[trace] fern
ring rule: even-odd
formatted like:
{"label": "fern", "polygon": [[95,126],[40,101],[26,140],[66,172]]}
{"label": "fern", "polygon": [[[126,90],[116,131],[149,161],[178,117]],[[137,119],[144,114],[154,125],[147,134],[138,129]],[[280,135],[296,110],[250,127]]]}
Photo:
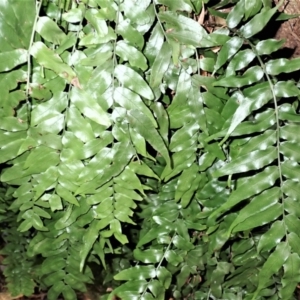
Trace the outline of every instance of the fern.
{"label": "fern", "polygon": [[[77,299],[78,292],[85,293],[89,284],[104,285],[114,289],[102,299],[164,299],[168,297],[179,299],[294,299],[294,292],[300,279],[298,186],[299,162],[297,130],[299,120],[299,86],[293,75],[300,67],[299,59],[278,58],[276,53],[283,45],[283,41],[262,38],[266,26],[275,20],[280,3],[273,8],[271,1],[252,0],[228,1],[174,0],[139,1],[125,0],[56,0],[19,2],[8,0],[0,4],[2,30],[0,34],[0,122],[1,203],[2,234],[6,244],[2,252],[5,257],[7,283],[12,294],[30,296],[36,287],[47,291],[49,299]],[[203,25],[202,15],[207,11],[221,21],[209,32]],[[228,13],[219,12],[224,7],[230,8]],[[97,272],[92,273],[96,262]]]}

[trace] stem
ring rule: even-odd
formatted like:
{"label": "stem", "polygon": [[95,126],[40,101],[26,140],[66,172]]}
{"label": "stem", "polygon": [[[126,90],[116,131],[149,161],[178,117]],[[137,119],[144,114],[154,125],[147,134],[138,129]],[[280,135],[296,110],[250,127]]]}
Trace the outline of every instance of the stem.
{"label": "stem", "polygon": [[[278,110],[277,98],[275,93],[274,86],[272,80],[266,70],[266,68],[264,63],[261,58],[258,54],[256,50],[254,45],[249,41],[248,41],[258,60],[263,70],[269,84],[272,93],[274,106],[276,122],[276,142],[277,158],[277,162],[279,175],[280,191],[280,196],[281,202],[283,205],[284,193],[282,188],[284,183],[281,166],[280,151],[280,122]],[[285,215],[284,207],[282,204],[282,215],[284,219]],[[287,230],[285,226],[285,236],[287,236]],[[256,297],[257,293],[253,296]]]}
{"label": "stem", "polygon": [[[167,247],[164,253],[155,270],[157,273],[157,271],[161,266],[161,265],[165,258],[167,251],[169,250],[174,238],[176,234],[174,234],[171,239],[170,242]],[[144,290],[142,294],[140,295],[139,299],[143,299],[144,296],[147,290],[150,283],[152,282],[153,278],[152,278],[148,281],[147,285]]]}
{"label": "stem", "polygon": [[[250,46],[251,46],[253,51],[254,51],[259,62],[264,72],[270,87],[272,94],[272,95],[274,106],[277,130],[276,128],[276,138],[277,158],[280,184],[281,188],[283,185],[283,179],[281,166],[280,151],[280,131],[279,133],[280,127],[280,123],[278,109],[277,98],[275,92],[273,83],[268,73],[267,73],[265,65],[261,58],[257,53],[253,44],[249,41],[248,41]],[[283,193],[282,191],[282,195],[283,197]]]}
{"label": "stem", "polygon": [[40,11],[42,4],[42,0],[39,2],[38,0],[36,3],[36,13],[32,30],[30,39],[28,51],[27,56],[27,71],[26,90],[25,95],[26,99],[27,111],[27,116],[28,128],[29,128],[31,120],[31,114],[30,116],[31,110],[31,104],[29,100],[30,87],[31,75],[32,68],[31,63],[31,56],[30,54],[31,50],[34,40],[36,28],[36,25],[39,17]]}
{"label": "stem", "polygon": [[207,300],[209,300],[211,292],[211,289],[209,289],[207,297]]}
{"label": "stem", "polygon": [[[116,51],[117,37],[116,38],[113,44],[113,72],[112,76],[113,76],[112,80],[113,96],[113,100],[114,100],[115,82],[114,77],[115,79],[115,70],[117,63]],[[116,30],[119,25],[120,4],[120,1],[118,1],[118,8],[116,17],[116,21],[115,28],[116,28]]]}
{"label": "stem", "polygon": [[167,36],[163,26],[161,22],[160,21],[156,8],[156,4],[155,2],[157,1],[154,1],[153,5],[154,9],[154,13],[155,13],[157,19],[162,31],[164,36],[165,36],[166,41],[169,43],[169,41],[168,36]]}
{"label": "stem", "polygon": [[200,61],[198,53],[197,48],[195,48],[195,52],[197,64],[197,72],[199,76],[201,76],[200,67]]}
{"label": "stem", "polygon": [[[63,130],[63,134],[65,133],[67,124],[68,113],[68,109],[70,106],[70,95],[72,88],[72,84],[69,84],[68,89],[67,96],[67,100],[68,104],[66,108],[64,123]],[[83,16],[78,28],[79,28],[76,33],[76,40],[78,40],[84,17],[87,5],[88,5],[89,1],[87,1],[86,6],[84,6]],[[76,49],[76,43],[74,43],[74,44],[71,51],[71,56],[73,55]]]}

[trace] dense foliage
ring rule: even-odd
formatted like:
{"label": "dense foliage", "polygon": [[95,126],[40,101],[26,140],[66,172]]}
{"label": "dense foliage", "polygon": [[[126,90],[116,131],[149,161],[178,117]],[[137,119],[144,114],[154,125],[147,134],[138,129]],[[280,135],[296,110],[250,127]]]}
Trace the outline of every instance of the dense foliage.
{"label": "dense foliage", "polygon": [[211,1],[207,0],[26,0],[1,0],[0,5],[0,160],[1,166],[0,217],[6,280],[12,295],[31,295],[37,288],[48,291],[48,299],[77,299],[77,292],[84,292],[89,284],[113,288],[112,294],[103,295],[102,299],[144,300],[153,299],[269,299],[292,299],[300,277],[300,213],[299,88],[294,72],[300,69],[300,59],[281,58],[283,42],[267,37],[268,25],[286,17],[268,0]]}

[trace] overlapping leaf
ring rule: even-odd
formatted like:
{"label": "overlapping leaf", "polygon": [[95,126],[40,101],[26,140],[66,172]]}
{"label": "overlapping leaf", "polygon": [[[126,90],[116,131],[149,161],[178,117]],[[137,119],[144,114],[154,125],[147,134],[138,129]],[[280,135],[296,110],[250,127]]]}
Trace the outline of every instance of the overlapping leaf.
{"label": "overlapping leaf", "polygon": [[[48,288],[48,299],[75,299],[78,291],[85,292],[87,283],[93,282],[89,262],[99,262],[106,269],[101,275],[109,285],[114,277],[120,283],[107,298],[142,299],[189,298],[243,299],[274,298],[290,299],[299,281],[300,237],[299,184],[298,124],[300,120],[298,110],[299,84],[295,78],[289,80],[277,75],[299,71],[299,59],[269,58],[284,45],[282,41],[253,39],[272,21],[278,7],[271,8],[271,1],[194,1],[186,0],[132,1],[128,0],[52,1],[21,3],[10,0],[0,3],[0,89],[0,144],[1,182],[7,190],[4,195],[0,186],[0,220],[6,220],[3,232],[7,245],[4,254],[15,269],[8,267],[5,272],[11,291],[30,296],[34,282]],[[216,23],[226,21],[226,26],[206,24],[205,12],[215,16]],[[18,242],[23,249],[15,252]],[[40,15],[36,12],[43,3]],[[13,261],[23,262],[14,266]]]}

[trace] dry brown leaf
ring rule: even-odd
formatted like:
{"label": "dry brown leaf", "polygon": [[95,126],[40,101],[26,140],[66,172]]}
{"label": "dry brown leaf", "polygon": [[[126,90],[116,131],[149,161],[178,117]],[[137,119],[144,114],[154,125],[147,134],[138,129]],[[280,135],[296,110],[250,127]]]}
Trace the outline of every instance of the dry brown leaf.
{"label": "dry brown leaf", "polygon": [[204,20],[206,11],[205,9],[204,2],[202,5],[202,9],[200,14],[198,18],[198,22],[201,26],[202,25],[204,24]]}
{"label": "dry brown leaf", "polygon": [[71,81],[71,84],[76,87],[80,89],[82,89],[82,85],[81,87],[78,77],[74,77]]}
{"label": "dry brown leaf", "polygon": [[13,300],[18,299],[23,297],[23,295],[21,295],[13,297],[9,294],[11,293],[0,293],[0,300]]}

